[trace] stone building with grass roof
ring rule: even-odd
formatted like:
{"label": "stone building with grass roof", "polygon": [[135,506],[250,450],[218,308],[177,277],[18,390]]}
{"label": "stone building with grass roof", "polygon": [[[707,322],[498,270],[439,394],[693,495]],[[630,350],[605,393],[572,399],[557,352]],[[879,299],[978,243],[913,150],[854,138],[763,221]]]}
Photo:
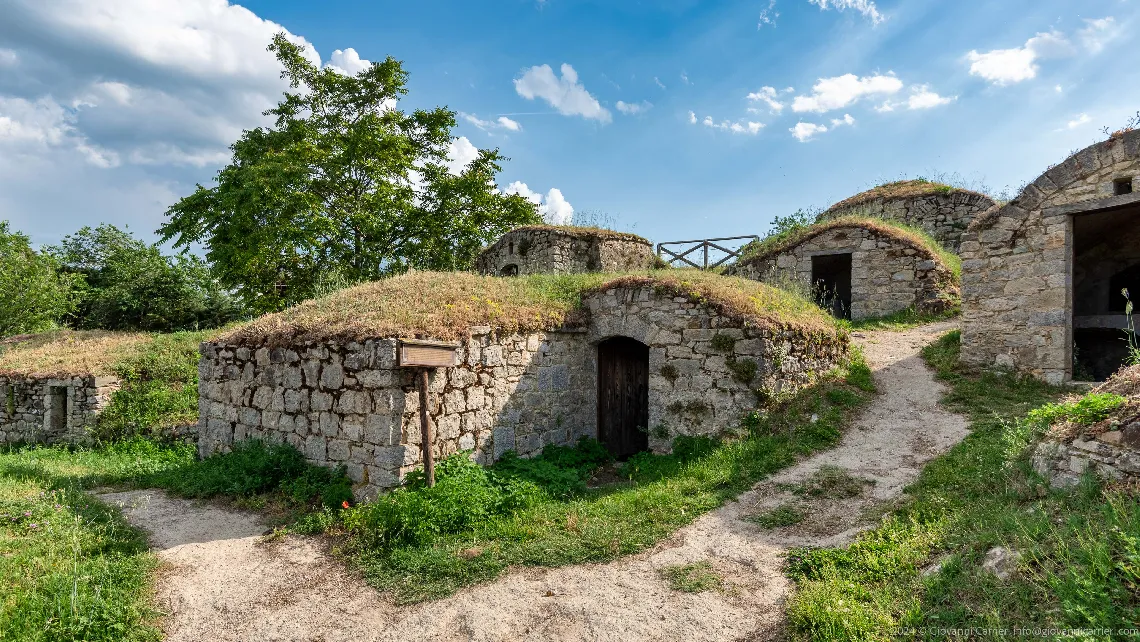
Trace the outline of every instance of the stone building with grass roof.
{"label": "stone building with grass roof", "polygon": [[937,314],[953,309],[959,301],[957,258],[920,230],[896,222],[870,217],[848,216],[829,220],[761,240],[743,249],[742,258],[728,269],[728,273],[803,292],[838,317],[856,320],[886,316],[909,309],[924,314]]}
{"label": "stone building with grass roof", "polygon": [[114,360],[148,340],[148,335],[97,331],[63,331],[17,337],[0,341],[0,443],[77,443],[89,440],[89,432],[120,383],[112,368]]}
{"label": "stone building with grass roof", "polygon": [[649,241],[637,235],[598,228],[574,226],[530,225],[518,227],[503,235],[497,242],[483,250],[476,260],[476,271],[482,274],[497,276],[513,276],[529,274],[557,274],[599,272],[623,272],[652,268],[656,261]]}
{"label": "stone building with grass roof", "polygon": [[923,230],[948,250],[957,252],[961,237],[972,220],[978,215],[994,206],[994,201],[984,194],[924,179],[916,179],[886,183],[855,195],[833,205],[820,215],[820,221],[855,215],[876,217],[900,222]]}
{"label": "stone building with grass roof", "polygon": [[1015,199],[976,218],[964,236],[961,248],[963,272],[962,360],[975,365],[1013,369],[1056,383],[1072,380],[1104,380],[1128,360],[1126,299],[1121,290],[1127,289],[1133,302],[1140,298],[1140,130],[1116,132],[1104,141],[1080,150],[1027,185]]}
{"label": "stone building with grass roof", "polygon": [[572,445],[583,437],[598,438],[619,460],[645,450],[666,453],[679,435],[723,435],[740,429],[746,415],[812,381],[847,355],[847,335],[810,301],[757,282],[695,271],[671,270],[623,275],[533,275],[508,278],[459,273],[416,272],[352,288],[253,321],[201,346],[199,447],[203,456],[228,449],[236,441],[255,438],[292,443],[313,463],[344,466],[364,496],[396,486],[422,460],[417,369],[402,364],[410,348],[453,346],[451,365],[430,370],[426,408],[434,427],[433,456],[468,450],[484,464],[510,451],[530,457],[549,445]]}

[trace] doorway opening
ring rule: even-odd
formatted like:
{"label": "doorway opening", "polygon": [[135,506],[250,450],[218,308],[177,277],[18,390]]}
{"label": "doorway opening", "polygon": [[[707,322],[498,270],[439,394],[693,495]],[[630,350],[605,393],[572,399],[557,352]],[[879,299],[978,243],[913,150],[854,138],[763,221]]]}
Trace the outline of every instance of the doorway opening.
{"label": "doorway opening", "polygon": [[648,449],[648,409],[649,349],[647,345],[627,337],[614,337],[598,344],[598,438],[616,459],[624,460],[637,453]]}
{"label": "doorway opening", "polygon": [[851,319],[851,299],[852,253],[812,256],[812,272],[811,279],[813,296],[818,304],[838,318]]}
{"label": "doorway opening", "polygon": [[1140,308],[1140,206],[1130,206],[1118,209],[1073,216],[1073,236],[1072,323],[1073,353],[1072,364],[1074,380],[1103,381],[1128,362],[1129,354],[1126,308],[1129,299]]}
{"label": "doorway opening", "polygon": [[66,432],[68,411],[68,399],[67,388],[63,386],[50,386],[46,407],[47,417],[47,427],[49,434],[55,436],[64,434]]}

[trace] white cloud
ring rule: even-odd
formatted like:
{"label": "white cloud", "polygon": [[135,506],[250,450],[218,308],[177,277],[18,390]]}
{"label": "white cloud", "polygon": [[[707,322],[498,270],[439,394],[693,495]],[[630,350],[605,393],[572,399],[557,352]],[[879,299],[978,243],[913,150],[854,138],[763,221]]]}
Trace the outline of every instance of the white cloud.
{"label": "white cloud", "polygon": [[369,67],[370,61],[365,59],[361,59],[357,52],[352,48],[348,48],[344,50],[335,50],[331,55],[329,61],[325,66],[345,75],[355,75]]}
{"label": "white cloud", "polygon": [[761,29],[765,26],[770,25],[775,26],[776,22],[780,14],[775,11],[776,0],[769,0],[768,6],[763,10],[761,12],[758,19],[757,30]]}
{"label": "white cloud", "polygon": [[1090,116],[1085,113],[1079,113],[1074,119],[1067,122],[1066,129],[1074,129],[1090,122],[1091,120]]}
{"label": "white cloud", "polygon": [[746,97],[749,101],[756,102],[762,102],[768,105],[771,111],[778,114],[784,109],[784,104],[778,100],[778,92],[774,87],[764,86],[759,91],[750,93]]}
{"label": "white cloud", "polygon": [[840,76],[819,79],[813,87],[810,95],[795,96],[791,108],[796,112],[824,112],[842,108],[854,103],[866,96],[891,95],[902,89],[903,83],[892,74],[858,77],[851,73]]}
{"label": "white cloud", "polygon": [[818,134],[827,132],[828,128],[824,125],[817,124],[801,121],[791,128],[789,130],[795,138],[801,142],[806,142]]}
{"label": "white cloud", "polygon": [[958,96],[942,96],[930,89],[929,85],[924,84],[911,86],[910,90],[911,94],[906,100],[896,101],[887,100],[875,108],[878,112],[891,112],[901,107],[911,110],[924,110],[948,104],[956,100]]}
{"label": "white cloud", "polygon": [[879,11],[873,1],[869,0],[809,0],[810,3],[819,6],[821,10],[825,10],[833,8],[840,11],[852,9],[860,13],[875,24],[881,23],[885,18]]}
{"label": "white cloud", "polygon": [[512,131],[521,131],[522,127],[519,123],[505,116],[501,116],[496,120],[500,127]]}
{"label": "white cloud", "polygon": [[655,84],[662,90],[666,89],[666,86],[660,81],[658,77],[654,77],[653,79]]}
{"label": "white cloud", "polygon": [[[707,116],[700,122],[705,126],[714,129],[730,132],[734,134],[754,135],[758,134],[765,125],[759,122],[745,121],[734,122],[726,120],[718,122],[713,120],[711,116]],[[695,113],[689,111],[689,120],[691,124],[696,124],[697,120]]]}
{"label": "white cloud", "polygon": [[503,129],[516,132],[522,129],[521,124],[505,116],[501,116],[494,120],[483,120],[472,114],[464,112],[459,112],[460,117],[470,123],[482,130],[487,131],[494,129]]}
{"label": "white cloud", "polygon": [[459,176],[469,164],[478,157],[479,150],[465,137],[461,136],[452,140],[449,145],[446,165],[450,173]]}
{"label": "white cloud", "polygon": [[552,187],[545,196],[530,189],[526,184],[519,181],[514,181],[504,190],[506,194],[517,194],[538,205],[539,213],[548,224],[563,225],[571,222],[574,210],[572,206],[564,197],[560,190]]}
{"label": "white cloud", "polygon": [[651,109],[653,105],[647,101],[643,101],[640,103],[627,103],[619,100],[615,106],[621,113],[629,115],[636,115],[642,113]]}
{"label": "white cloud", "polygon": [[1077,32],[1078,38],[1089,52],[1096,53],[1102,50],[1107,43],[1119,35],[1120,31],[1113,17],[1109,16],[1101,19],[1085,19],[1086,26]]}
{"label": "white cloud", "polygon": [[528,100],[540,98],[548,103],[560,113],[572,116],[579,116],[607,123],[612,119],[611,114],[579,83],[576,71],[568,64],[561,64],[561,78],[557,77],[549,65],[544,65],[528,68],[514,82],[517,93]]}
{"label": "white cloud", "polygon": [[682,82],[686,84],[690,84],[690,81],[686,73],[682,71],[680,75]]}
{"label": "white cloud", "polygon": [[16,65],[19,61],[19,57],[15,50],[0,48],[0,67],[11,67]]}
{"label": "white cloud", "polygon": [[836,127],[847,125],[849,126],[855,124],[855,119],[849,114],[844,114],[843,118],[832,119],[831,124],[833,129]]}

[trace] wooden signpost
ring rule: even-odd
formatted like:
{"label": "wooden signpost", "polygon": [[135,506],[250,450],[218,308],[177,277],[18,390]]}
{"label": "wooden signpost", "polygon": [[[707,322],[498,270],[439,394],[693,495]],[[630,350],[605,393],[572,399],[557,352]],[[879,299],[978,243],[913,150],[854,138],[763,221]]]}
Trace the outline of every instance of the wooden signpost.
{"label": "wooden signpost", "polygon": [[428,406],[429,370],[441,367],[450,367],[458,365],[458,352],[459,344],[436,341],[401,339],[398,346],[397,362],[399,366],[418,368],[417,378],[419,395],[419,409],[421,428],[421,446],[426,482],[429,487],[434,486],[435,480],[432,448],[433,438]]}

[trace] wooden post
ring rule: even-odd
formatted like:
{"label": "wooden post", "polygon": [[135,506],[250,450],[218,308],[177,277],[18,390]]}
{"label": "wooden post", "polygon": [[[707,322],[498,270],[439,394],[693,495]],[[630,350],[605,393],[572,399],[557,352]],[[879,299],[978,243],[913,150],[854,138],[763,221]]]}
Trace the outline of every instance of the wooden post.
{"label": "wooden post", "polygon": [[429,381],[428,368],[419,368],[419,396],[421,431],[421,440],[422,456],[426,482],[428,487],[434,486],[435,480],[432,447],[432,430],[429,416],[428,401],[428,389]]}

